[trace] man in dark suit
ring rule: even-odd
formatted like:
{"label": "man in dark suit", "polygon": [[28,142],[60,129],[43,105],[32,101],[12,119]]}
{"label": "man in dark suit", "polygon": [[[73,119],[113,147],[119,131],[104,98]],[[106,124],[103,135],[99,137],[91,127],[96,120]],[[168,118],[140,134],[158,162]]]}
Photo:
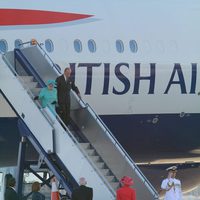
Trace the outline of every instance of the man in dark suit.
{"label": "man in dark suit", "polygon": [[64,69],[64,74],[60,76],[56,79],[57,87],[57,96],[59,108],[58,111],[59,109],[58,113],[61,118],[63,121],[67,126],[69,125],[70,117],[70,91],[71,89],[75,91],[78,96],[80,97],[80,93],[78,89],[75,85],[74,80],[70,77],[71,73],[71,69],[68,67]]}
{"label": "man in dark suit", "polygon": [[15,178],[11,177],[13,178],[9,178],[8,181],[8,187],[6,188],[5,195],[5,200],[19,200],[19,197],[16,191],[15,192],[15,188],[14,188],[16,183]]}
{"label": "man in dark suit", "polygon": [[89,187],[86,186],[87,183],[84,177],[81,177],[79,180],[79,184],[80,184],[79,188],[75,189],[72,193],[72,200],[92,200],[93,198],[93,189]]}
{"label": "man in dark suit", "polygon": [[13,178],[12,174],[9,173],[5,175],[5,184],[7,189],[9,187],[8,182],[9,184],[8,180],[11,178]]}

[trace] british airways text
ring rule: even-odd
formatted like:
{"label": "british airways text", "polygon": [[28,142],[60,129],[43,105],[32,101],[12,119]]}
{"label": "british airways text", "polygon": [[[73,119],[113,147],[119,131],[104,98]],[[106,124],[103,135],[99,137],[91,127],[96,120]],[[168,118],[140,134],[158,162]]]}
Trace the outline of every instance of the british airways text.
{"label": "british airways text", "polygon": [[[110,63],[69,63],[72,70],[72,75],[75,79],[76,75],[76,70],[81,69],[79,68],[85,69],[86,78],[85,79],[86,82],[85,95],[91,95],[93,78],[93,74],[97,68],[102,68],[103,72],[102,95],[107,95],[111,93],[118,95],[122,95],[128,93],[126,92],[130,92],[133,94],[139,94],[141,90],[140,86],[142,82],[148,82],[149,87],[148,88],[147,94],[154,94],[155,90],[157,74],[157,63],[150,63],[148,66],[149,75],[142,75],[142,67],[143,67],[141,63],[135,63],[130,65],[129,63],[119,63],[115,65],[114,70]],[[171,68],[169,73],[169,77],[167,77],[167,83],[162,93],[164,94],[168,94],[171,88],[175,86],[180,88],[180,94],[196,94],[197,72],[197,63],[192,63],[187,66],[190,73],[190,80],[186,82],[184,71],[180,63],[175,63]],[[123,89],[119,89],[114,84],[111,88],[110,86],[111,73],[116,79],[123,84]],[[131,79],[126,76],[122,71],[124,68],[129,70],[130,68],[134,68],[134,73]],[[133,87],[130,86],[133,85]]]}

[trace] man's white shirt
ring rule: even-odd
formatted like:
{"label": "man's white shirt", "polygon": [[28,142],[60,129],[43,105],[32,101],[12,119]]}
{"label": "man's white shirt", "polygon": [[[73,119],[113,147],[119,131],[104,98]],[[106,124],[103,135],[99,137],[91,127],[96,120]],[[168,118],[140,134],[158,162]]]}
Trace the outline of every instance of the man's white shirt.
{"label": "man's white shirt", "polygon": [[[182,197],[181,184],[180,180],[173,178],[167,178],[162,181],[161,188],[165,190],[166,191],[164,200],[182,200]],[[171,187],[170,189],[170,184],[175,184]]]}

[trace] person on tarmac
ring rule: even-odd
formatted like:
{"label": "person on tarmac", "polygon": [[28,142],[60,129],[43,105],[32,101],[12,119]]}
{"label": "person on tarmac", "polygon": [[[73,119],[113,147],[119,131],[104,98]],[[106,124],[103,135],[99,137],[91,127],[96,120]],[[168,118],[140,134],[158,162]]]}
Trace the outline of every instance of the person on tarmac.
{"label": "person on tarmac", "polygon": [[175,178],[176,176],[177,171],[177,167],[176,166],[172,166],[172,167],[167,168],[168,174],[167,178],[163,180],[161,186],[161,190],[164,190],[165,194],[165,196],[164,200],[182,200],[182,194],[181,185],[181,181]]}
{"label": "person on tarmac", "polygon": [[92,200],[93,198],[93,189],[89,187],[86,186],[87,183],[85,178],[83,177],[82,176],[79,180],[79,184],[80,186],[72,192],[72,200]]}
{"label": "person on tarmac", "polygon": [[120,182],[122,185],[122,187],[118,189],[117,188],[116,195],[116,200],[136,200],[136,193],[134,189],[129,186],[132,186],[134,184],[133,181],[133,179],[131,177],[125,176],[120,180]]}

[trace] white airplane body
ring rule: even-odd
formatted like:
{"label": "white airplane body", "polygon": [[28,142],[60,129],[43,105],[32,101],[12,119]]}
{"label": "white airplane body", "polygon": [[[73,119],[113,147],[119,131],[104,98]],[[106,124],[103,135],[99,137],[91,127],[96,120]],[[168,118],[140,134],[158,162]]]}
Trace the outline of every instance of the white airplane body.
{"label": "white airplane body", "polygon": [[[102,118],[123,145],[138,163],[166,164],[173,163],[182,163],[186,161],[199,162],[199,154],[191,154],[197,152],[200,145],[198,133],[199,129],[200,109],[199,103],[200,98],[197,94],[200,90],[200,72],[199,68],[200,42],[200,4],[198,0],[187,1],[173,0],[167,1],[158,1],[154,0],[148,1],[125,0],[105,1],[67,1],[61,0],[56,3],[45,0],[39,3],[34,1],[0,1],[0,12],[5,16],[0,24],[0,41],[7,41],[7,51],[15,49],[15,40],[26,42],[34,38],[41,44],[50,39],[54,47],[48,56],[63,69],[67,66],[71,66],[76,83],[81,92],[83,100],[89,103]],[[2,119],[15,117],[14,113],[1,97],[1,110],[0,115]],[[71,19],[64,21],[52,21],[51,15],[60,13],[70,13],[71,18],[73,14],[78,14],[77,19]],[[91,39],[95,43],[96,51],[91,53],[88,47],[88,43]],[[81,43],[81,52],[75,52],[74,43],[78,39]],[[37,11],[41,11],[47,17],[47,21],[37,18]],[[26,14],[20,23],[19,17],[19,11]],[[132,43],[134,49],[130,49],[130,40]],[[8,16],[13,17],[12,19],[4,19]],[[9,11],[13,15],[6,15]],[[0,64],[4,64],[2,58]],[[117,39],[118,43],[116,48]]]}

